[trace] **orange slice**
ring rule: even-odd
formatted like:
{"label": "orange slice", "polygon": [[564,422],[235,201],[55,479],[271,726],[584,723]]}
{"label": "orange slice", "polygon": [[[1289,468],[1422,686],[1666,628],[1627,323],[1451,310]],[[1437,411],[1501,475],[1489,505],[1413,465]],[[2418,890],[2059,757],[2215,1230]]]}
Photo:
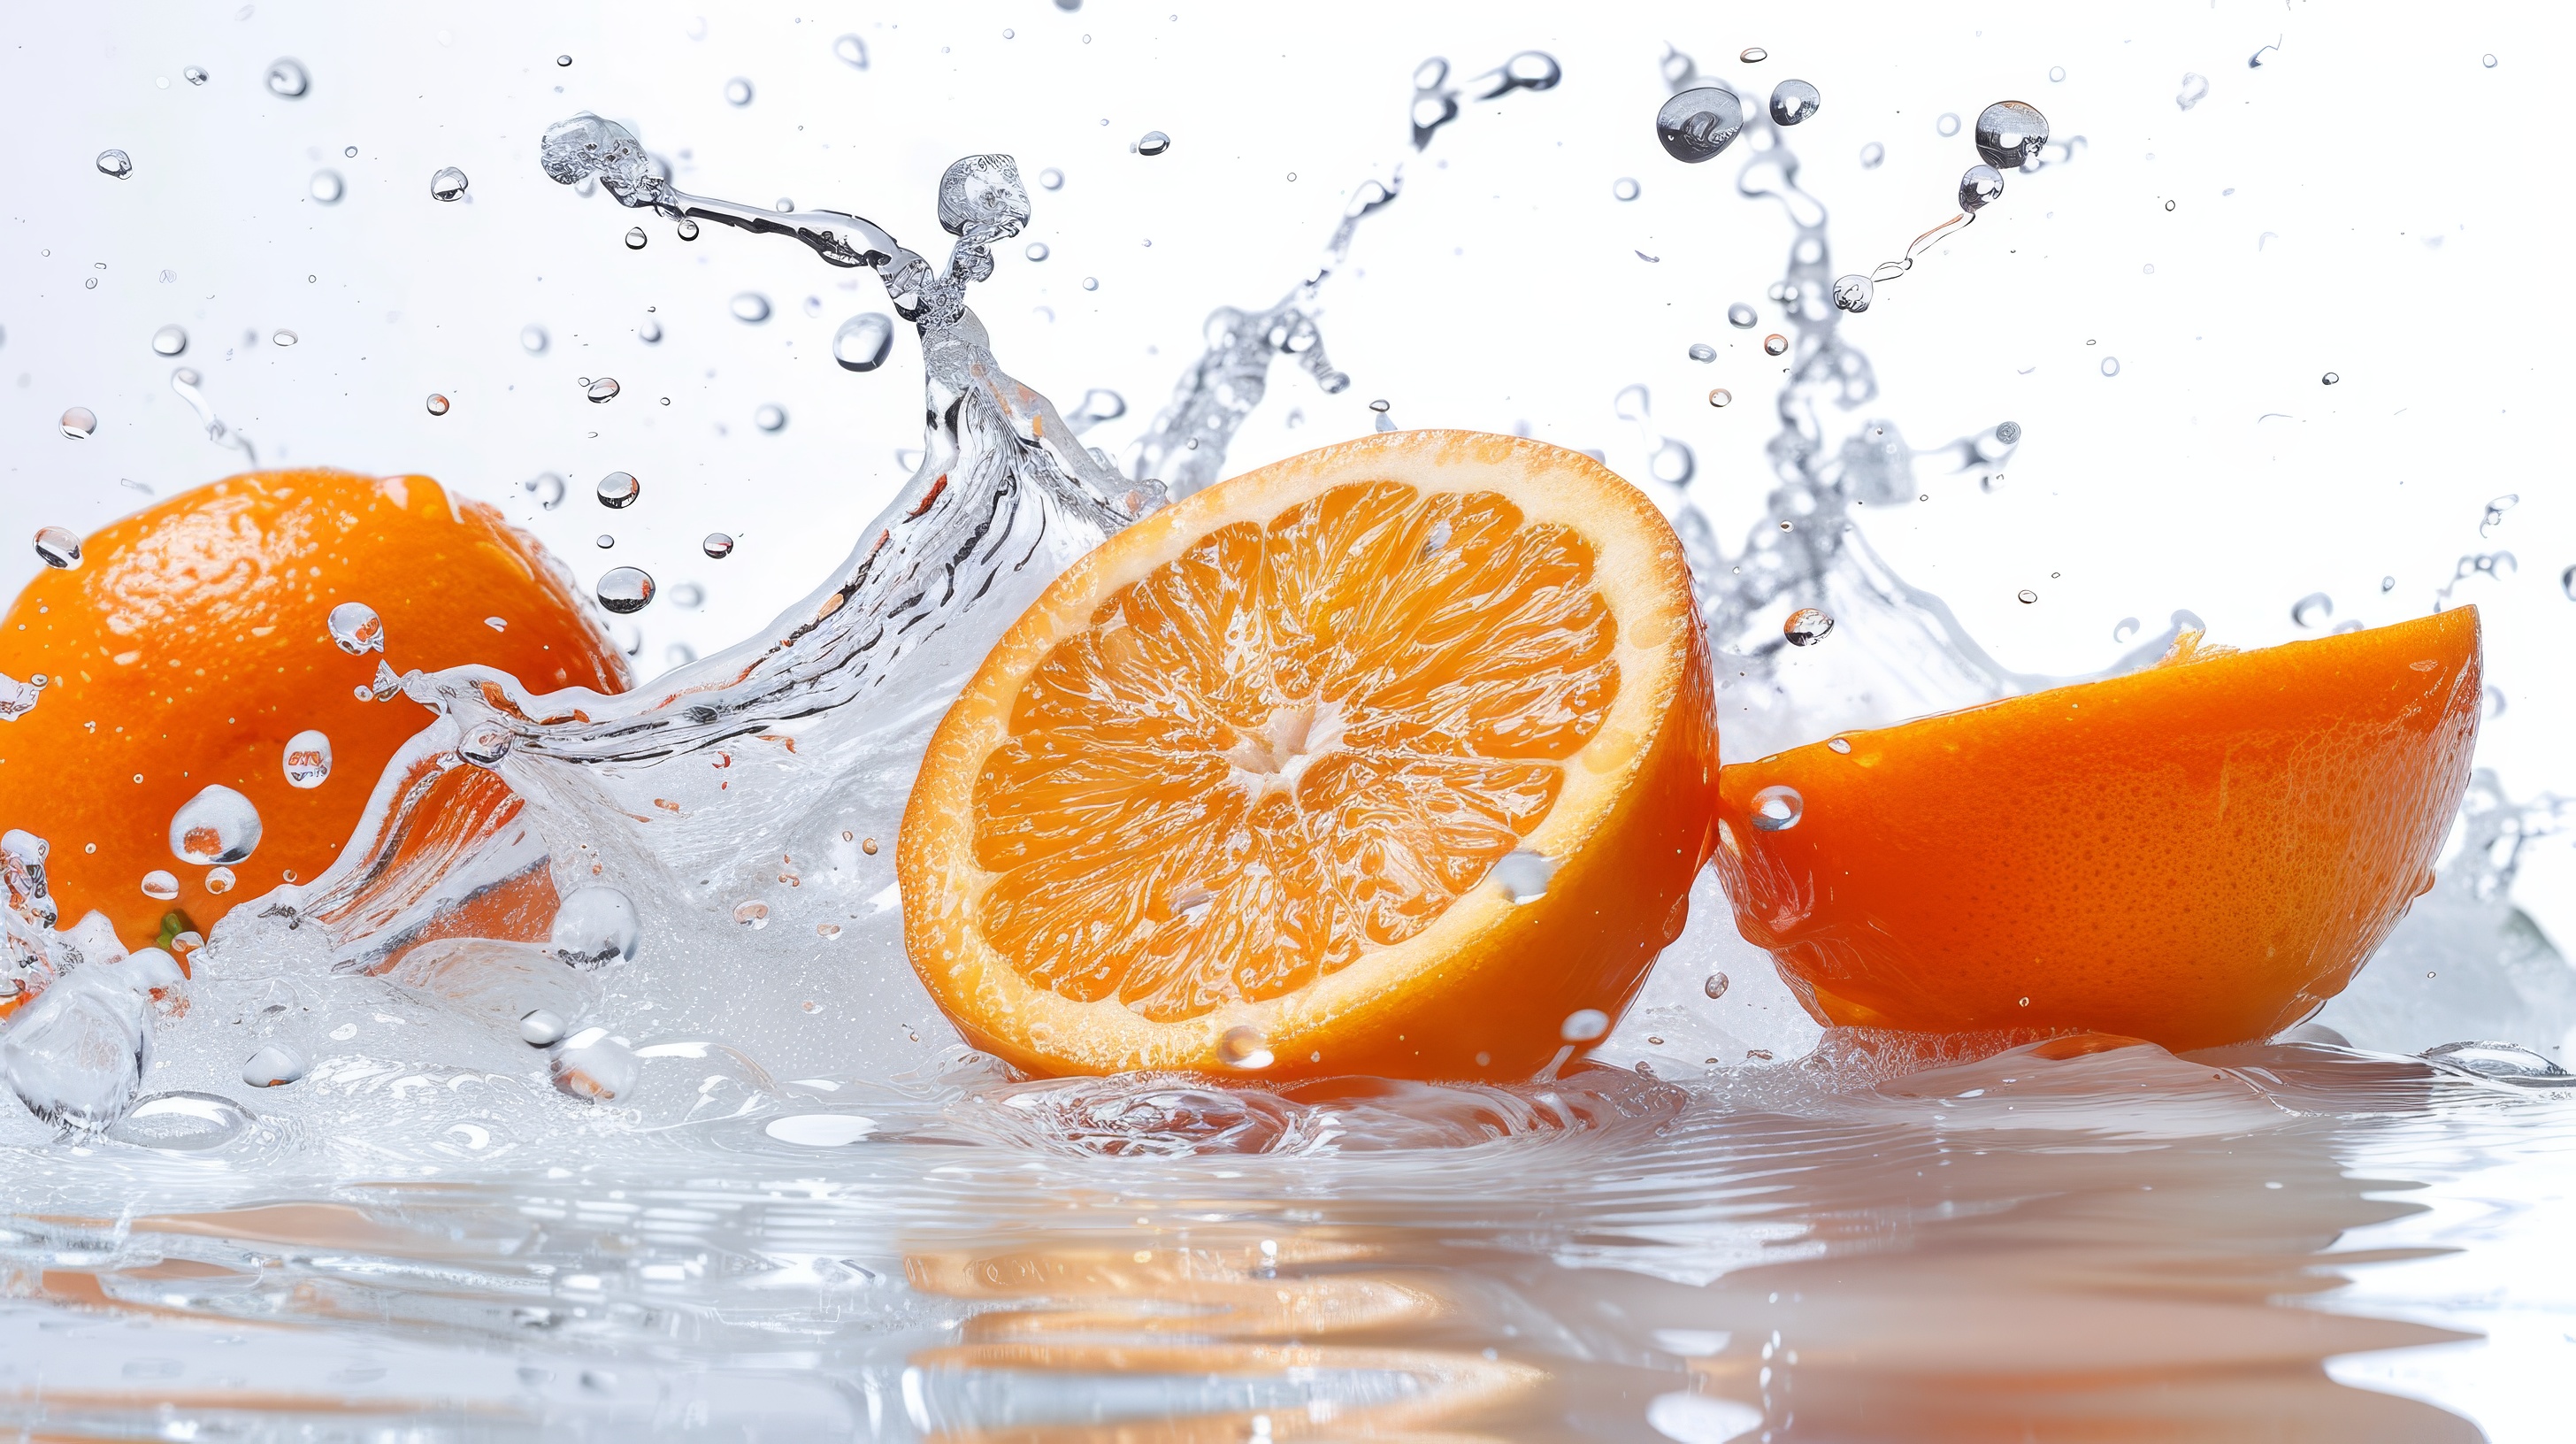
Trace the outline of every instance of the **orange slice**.
{"label": "orange slice", "polygon": [[2300,1020],[2342,989],[2422,890],[2466,786],[2482,691],[2478,616],[2467,607],[2396,625],[2243,653],[2186,642],[2158,668],[1832,739],[1723,770],[1718,867],[1745,937],[1770,951],[1810,1012],[1826,1023],[1937,1031],[2017,1027],[2097,1029],[2184,1049],[2265,1037]]}
{"label": "orange slice", "polygon": [[1681,924],[1689,881],[1704,859],[1715,784],[1715,731],[1702,634],[1676,536],[1646,497],[1584,456],[1537,443],[1468,432],[1385,434],[1292,458],[1193,495],[1117,535],[1059,578],[1002,638],[933,737],[902,826],[898,861],[908,952],[932,994],[972,1042],[1035,1074],[1174,1068],[1293,1077],[1359,1072],[1418,1077],[1523,1076],[1596,1040]]}

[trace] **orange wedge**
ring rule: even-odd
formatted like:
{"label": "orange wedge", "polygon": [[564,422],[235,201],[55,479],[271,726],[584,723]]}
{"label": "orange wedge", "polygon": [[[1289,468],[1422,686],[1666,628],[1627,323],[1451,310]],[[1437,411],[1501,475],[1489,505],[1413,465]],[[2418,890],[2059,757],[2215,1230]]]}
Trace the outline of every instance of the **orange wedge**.
{"label": "orange wedge", "polygon": [[1801,747],[1723,770],[1717,865],[1745,937],[1772,952],[1785,978],[1820,1022],[1929,1031],[2022,1027],[2103,1030],[2185,1049],[2266,1037],[2306,1016],[2343,988],[2433,876],[2432,865],[2465,789],[2482,694],[2479,619],[2471,607],[2405,623],[2243,653],[2185,642],[2159,667]]}
{"label": "orange wedge", "polygon": [[1188,497],[1117,535],[1059,578],[999,642],[934,735],[902,823],[898,860],[908,952],[934,998],[973,1043],[1034,1074],[1173,1068],[1288,1078],[1340,1073],[1449,1078],[1522,1077],[1597,1040],[1682,923],[1688,884],[1705,857],[1717,766],[1704,641],[1676,536],[1646,497],[1583,455],[1524,440],[1457,431],[1384,434],[1292,458]]}

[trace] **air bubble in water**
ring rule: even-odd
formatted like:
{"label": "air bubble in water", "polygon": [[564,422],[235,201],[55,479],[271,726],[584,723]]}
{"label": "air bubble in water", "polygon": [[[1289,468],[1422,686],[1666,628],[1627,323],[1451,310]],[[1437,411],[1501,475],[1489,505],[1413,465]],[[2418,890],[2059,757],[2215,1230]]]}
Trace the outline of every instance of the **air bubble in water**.
{"label": "air bubble in water", "polygon": [[787,415],[782,408],[774,404],[764,404],[756,409],[754,416],[756,426],[762,431],[774,433],[782,429],[787,422]]}
{"label": "air bubble in water", "polygon": [[1817,87],[1803,80],[1789,79],[1776,86],[1769,100],[1769,112],[1776,125],[1794,126],[1813,116],[1820,109],[1821,95]]}
{"label": "air bubble in water", "polygon": [[1024,250],[1024,255],[1030,262],[1043,262],[1051,254],[1049,248],[1042,242],[1030,242]]}
{"label": "air bubble in water", "polygon": [[457,167],[449,166],[436,171],[430,181],[430,193],[433,199],[443,202],[453,202],[462,197],[468,189],[468,180],[464,172]]}
{"label": "air bubble in water", "polygon": [[2291,615],[2294,625],[2312,630],[2334,614],[2334,605],[2330,597],[2321,591],[2300,598],[2291,609]]}
{"label": "air bubble in water", "polygon": [[541,508],[551,510],[560,504],[566,493],[566,483],[558,473],[546,472],[522,484],[523,488],[535,495]]}
{"label": "air bubble in water", "polygon": [[1989,165],[1981,164],[1970,168],[1962,174],[1957,193],[1957,203],[1962,211],[1973,213],[1997,199],[2003,191],[2003,181],[1999,171]]}
{"label": "air bubble in water", "polygon": [[45,526],[34,534],[34,547],[41,561],[49,568],[68,570],[79,567],[83,556],[82,544],[78,535],[61,526]]}
{"label": "air bubble in water", "polygon": [[1748,303],[1737,302],[1730,305],[1727,312],[1727,317],[1729,324],[1739,329],[1749,329],[1758,322],[1758,312]]}
{"label": "air bubble in water", "polygon": [[764,294],[747,291],[734,295],[729,304],[730,313],[738,320],[748,324],[764,323],[771,316],[771,304]]}
{"label": "air bubble in water", "polygon": [[613,509],[622,509],[633,504],[640,495],[640,480],[630,473],[622,471],[614,471],[605,475],[597,485],[596,497],[603,506]]}
{"label": "air bubble in water", "polygon": [[1269,1067],[1274,1062],[1274,1056],[1261,1032],[1257,1028],[1239,1025],[1228,1029],[1220,1038],[1217,1045],[1218,1057],[1229,1067],[1245,1071],[1253,1071]]}
{"label": "air bubble in water", "polygon": [[883,314],[870,312],[851,317],[842,324],[835,333],[832,350],[835,361],[845,370],[861,372],[874,370],[886,360],[890,352],[893,335],[893,322]]}
{"label": "air bubble in water", "polygon": [[296,734],[285,743],[282,755],[283,774],[290,785],[299,789],[310,789],[322,785],[330,775],[333,758],[331,744],[326,734],[318,730],[307,729]]}
{"label": "air bubble in water", "polygon": [[1715,388],[1708,393],[1708,401],[1711,407],[1722,409],[1732,404],[1732,392],[1724,388]]}
{"label": "air bubble in water", "polygon": [[1855,314],[1867,311],[1874,298],[1874,284],[1868,276],[1855,273],[1840,277],[1834,283],[1832,289],[1833,300],[1838,309]]}
{"label": "air bubble in water", "polygon": [[648,234],[638,225],[629,229],[624,238],[625,244],[629,249],[638,250],[645,248],[649,241]]}
{"label": "air bubble in water", "polygon": [[97,168],[101,173],[120,180],[131,177],[133,166],[130,156],[120,149],[107,149],[98,154],[96,161]]}
{"label": "air bubble in water", "polygon": [[1544,896],[1557,865],[1556,861],[1533,849],[1520,847],[1495,863],[1491,874],[1506,898],[1515,903],[1528,903]]}
{"label": "air bubble in water", "polygon": [[520,1021],[519,1031],[523,1041],[532,1047],[547,1048],[562,1040],[568,1030],[568,1024],[558,1015],[546,1009],[537,1009],[524,1014]]}
{"label": "air bubble in water", "polygon": [[290,1045],[273,1042],[261,1046],[243,1065],[241,1076],[244,1083],[251,1087],[268,1088],[289,1085],[301,1080],[309,1070],[309,1064],[302,1054]]}
{"label": "air bubble in water", "polygon": [[1612,192],[1615,199],[1624,202],[1636,200],[1641,192],[1638,182],[1631,178],[1622,177],[1614,182]]}
{"label": "air bubble in water", "polygon": [[384,650],[383,624],[375,610],[363,602],[349,601],[336,604],[327,615],[326,627],[332,639],[341,650],[351,655],[363,655],[371,650],[380,653]]}
{"label": "air bubble in water", "polygon": [[640,611],[652,601],[656,589],[653,578],[642,570],[631,566],[615,568],[602,576],[597,586],[597,597],[602,607],[614,614],[625,615]]}
{"label": "air bubble in water", "polygon": [[603,1028],[589,1027],[569,1036],[549,1061],[549,1076],[557,1089],[573,1097],[596,1101],[611,1101],[630,1093],[640,1078],[641,1064],[624,1040],[610,1036]]}
{"label": "air bubble in water", "polygon": [[1943,113],[1936,121],[1936,133],[1945,138],[1957,135],[1960,128],[1960,118],[1954,113]]}
{"label": "air bubble in water", "polygon": [[1814,645],[1830,633],[1835,625],[1835,619],[1817,608],[1801,608],[1791,614],[1784,623],[1783,635],[1793,646],[1806,647]]}
{"label": "air bubble in water", "polygon": [[721,532],[707,534],[702,543],[702,551],[710,558],[720,560],[729,557],[736,544],[734,538]]}
{"label": "air bubble in water", "polygon": [[1751,821],[1756,828],[1765,831],[1782,831],[1795,827],[1803,815],[1803,797],[1793,788],[1779,783],[1763,788],[1754,794],[1751,807]]}
{"label": "air bubble in water", "polygon": [[747,78],[736,77],[727,81],[723,90],[724,97],[728,103],[737,107],[747,106],[754,99],[754,86]]}
{"label": "air bubble in water", "polygon": [[89,408],[76,406],[67,409],[60,418],[60,426],[63,434],[70,439],[85,439],[94,434],[98,424],[97,417]]}
{"label": "air bubble in water", "polygon": [[1874,169],[1881,165],[1885,158],[1885,148],[1882,143],[1872,142],[1865,145],[1859,153],[1858,159],[1862,169]]}
{"label": "air bubble in water", "polygon": [[1766,354],[1775,357],[1785,354],[1789,348],[1789,341],[1783,334],[1771,333],[1764,338],[1763,349]]}
{"label": "air bubble in water", "polygon": [[1713,1000],[1723,997],[1730,985],[1728,975],[1721,971],[1709,974],[1703,984],[1704,995]]}
{"label": "air bubble in water", "polygon": [[752,900],[738,904],[731,915],[738,924],[756,930],[765,928],[769,920],[769,907],[763,902]]}
{"label": "air bubble in water", "polygon": [[459,739],[456,750],[460,759],[476,767],[495,768],[504,760],[515,744],[515,735],[498,719],[488,719],[474,725]]}
{"label": "air bubble in water", "polygon": [[265,83],[270,92],[284,98],[300,98],[308,92],[310,83],[308,71],[296,59],[280,58],[272,63],[265,74]]}
{"label": "air bubble in water", "polygon": [[1741,98],[1721,87],[1709,86],[1687,90],[1670,98],[1656,113],[1656,136],[1669,155],[1686,163],[1702,163],[1722,153],[1740,134],[1744,118]]}
{"label": "air bubble in water", "polygon": [[636,909],[625,892],[601,884],[578,888],[563,898],[552,923],[549,946],[558,959],[573,966],[591,968],[634,957],[640,938],[640,925]]}
{"label": "air bubble in water", "polygon": [[1991,104],[1980,113],[1975,127],[1975,143],[1986,164],[2006,171],[2036,164],[2050,134],[2047,118],[2036,108],[2022,101],[2008,100]]}
{"label": "air bubble in water", "polygon": [[309,182],[309,193],[316,202],[327,205],[337,204],[345,195],[345,182],[338,172],[326,168],[315,172]]}
{"label": "air bubble in water", "polygon": [[1158,130],[1146,132],[1131,144],[1131,150],[1140,155],[1150,157],[1162,155],[1168,151],[1171,145],[1170,136]]}
{"label": "air bubble in water", "polygon": [[157,901],[173,901],[179,894],[179,881],[170,871],[157,869],[145,874],[140,882],[140,890],[147,897]]}
{"label": "air bubble in water", "polygon": [[2188,111],[2208,96],[2210,83],[2206,77],[2197,73],[2187,72],[2182,77],[2176,103],[2181,110]]}
{"label": "air bubble in water", "polygon": [[1704,363],[1713,363],[1718,356],[1715,348],[1705,343],[1693,343],[1686,352],[1693,361]]}
{"label": "air bubble in water", "polygon": [[249,798],[230,788],[218,784],[207,786],[179,808],[169,824],[168,840],[171,851],[182,860],[199,866],[240,862],[252,854],[262,837],[262,819]]}
{"label": "air bubble in water", "polygon": [[866,70],[869,64],[869,54],[864,40],[856,34],[844,34],[833,42],[833,52],[836,58],[857,69]]}
{"label": "air bubble in water", "polygon": [[1561,1022],[1560,1037],[1568,1043],[1582,1043],[1594,1041],[1607,1033],[1609,1026],[1608,1015],[1600,1010],[1586,1008],[1571,1013]]}

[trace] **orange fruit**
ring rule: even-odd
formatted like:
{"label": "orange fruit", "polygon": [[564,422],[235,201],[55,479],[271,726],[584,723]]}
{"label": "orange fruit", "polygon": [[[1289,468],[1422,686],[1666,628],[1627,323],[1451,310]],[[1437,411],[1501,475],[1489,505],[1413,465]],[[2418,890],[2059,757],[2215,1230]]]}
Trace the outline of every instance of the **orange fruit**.
{"label": "orange fruit", "polygon": [[[98,909],[129,948],[153,944],[174,911],[202,932],[234,904],[322,872],[349,839],[390,756],[431,720],[416,704],[358,698],[387,658],[398,672],[483,662],[538,688],[624,689],[628,670],[557,564],[492,508],[456,497],[425,476],[375,478],[325,469],[250,473],[193,489],[118,521],[86,539],[78,567],[39,573],[0,620],[0,674],[47,678],[34,709],[0,725],[0,828],[22,828],[48,841],[47,882],[65,923]],[[175,852],[172,819],[210,784],[234,790],[257,811],[260,835],[222,893],[218,873]],[[344,601],[373,608],[381,647],[353,655],[335,643],[326,619]],[[309,730],[328,737],[328,775],[311,788],[289,783],[288,742]],[[142,883],[155,871],[171,875],[175,896],[146,896]],[[318,758],[293,760],[307,778]]]}
{"label": "orange fruit", "polygon": [[907,950],[937,1002],[975,1044],[1034,1074],[1174,1068],[1286,1078],[1353,1072],[1422,1077],[1524,1076],[1596,1039],[1680,925],[1689,881],[1704,858],[1715,785],[1715,732],[1704,642],[1677,538],[1646,497],[1584,456],[1527,440],[1437,431],[1379,435],[1286,460],[1188,497],[1113,537],[1056,580],[996,645],[934,735],[903,819],[898,856]]}
{"label": "orange fruit", "polygon": [[2417,620],[2243,653],[2185,640],[2159,667],[1836,738],[1723,769],[1717,865],[1745,937],[1769,951],[1810,1012],[1823,1022],[1929,1031],[2013,1028],[2101,1030],[2184,1049],[2266,1037],[2306,1016],[2341,989],[2422,891],[2466,785],[2482,694],[2479,621],[2472,607]]}

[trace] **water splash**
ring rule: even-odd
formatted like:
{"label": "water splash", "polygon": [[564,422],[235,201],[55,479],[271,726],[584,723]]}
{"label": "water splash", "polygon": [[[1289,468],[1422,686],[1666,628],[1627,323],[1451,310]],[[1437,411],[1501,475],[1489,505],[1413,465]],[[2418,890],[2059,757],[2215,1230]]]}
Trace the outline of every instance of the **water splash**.
{"label": "water splash", "polygon": [[203,378],[194,368],[183,366],[172,371],[169,384],[172,390],[195,411],[210,442],[241,452],[245,469],[255,469],[258,463],[255,449],[248,437],[227,427],[202,389]]}

